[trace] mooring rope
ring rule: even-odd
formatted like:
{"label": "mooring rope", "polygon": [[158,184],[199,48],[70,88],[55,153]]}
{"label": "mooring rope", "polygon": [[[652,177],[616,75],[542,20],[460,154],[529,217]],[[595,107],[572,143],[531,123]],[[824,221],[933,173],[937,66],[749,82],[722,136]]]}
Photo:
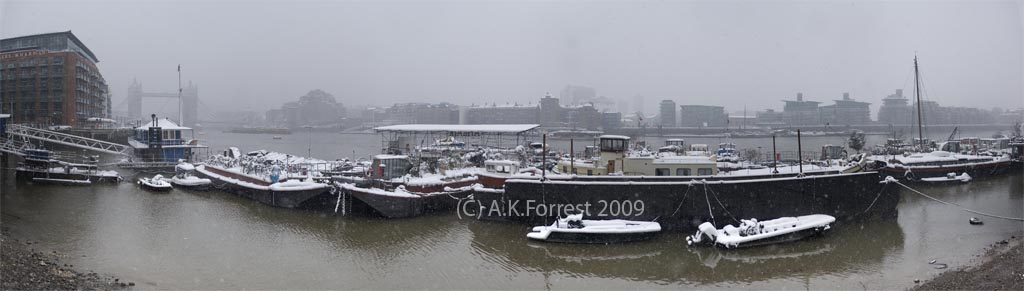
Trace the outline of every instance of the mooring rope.
{"label": "mooring rope", "polygon": [[332,185],[331,190],[330,192],[338,197],[334,211],[336,213],[337,213],[340,205],[342,195],[342,191],[340,191]]}
{"label": "mooring rope", "polygon": [[886,181],[894,182],[899,185],[915,193],[923,196],[930,199],[944,204],[958,207],[962,210],[984,216],[1009,220],[1020,221],[1024,221],[1024,218],[1002,216],[998,215],[990,214],[978,211],[972,210],[958,204],[951,202],[944,201],[933,197],[923,193],[904,184],[894,179],[887,178]]}
{"label": "mooring rope", "polygon": [[870,210],[880,197],[881,195],[888,186],[888,180],[883,184],[885,184],[881,190],[876,194],[876,196],[871,203],[865,210],[860,213],[856,214],[859,215],[865,213]]}
{"label": "mooring rope", "polygon": [[709,214],[711,218],[714,225],[717,226],[717,223],[715,219],[713,214],[712,209],[710,202],[710,200],[707,194],[707,188],[706,181],[704,181],[704,194],[706,199],[705,199],[709,210]]}
{"label": "mooring rope", "polygon": [[675,217],[675,216],[680,209],[688,195],[689,192],[693,185],[691,184],[693,183],[688,183],[687,186],[688,186],[686,191],[684,192],[684,196],[682,200],[680,202],[675,210],[671,215],[671,217]]}
{"label": "mooring rope", "polygon": [[[716,192],[712,189],[710,189],[713,198],[714,197],[715,198],[717,202],[730,217],[734,222],[738,223],[742,223],[740,221],[736,219],[736,218],[724,205],[719,199],[717,196]],[[707,187],[707,183],[705,181],[705,187]]]}

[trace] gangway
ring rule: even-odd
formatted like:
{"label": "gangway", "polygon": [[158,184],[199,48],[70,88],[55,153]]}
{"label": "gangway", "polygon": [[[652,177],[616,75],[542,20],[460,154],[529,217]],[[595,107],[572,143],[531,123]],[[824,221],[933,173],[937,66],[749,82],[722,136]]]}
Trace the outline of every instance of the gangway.
{"label": "gangway", "polygon": [[28,143],[23,142],[10,138],[5,139],[0,139],[0,152],[4,152],[19,156],[24,156],[24,150],[30,148]]}
{"label": "gangway", "polygon": [[129,146],[63,133],[35,128],[18,124],[7,124],[6,134],[12,137],[5,140],[0,140],[0,143],[6,143],[14,140],[13,137],[19,137],[55,143],[95,151],[126,156],[133,156],[133,149]]}

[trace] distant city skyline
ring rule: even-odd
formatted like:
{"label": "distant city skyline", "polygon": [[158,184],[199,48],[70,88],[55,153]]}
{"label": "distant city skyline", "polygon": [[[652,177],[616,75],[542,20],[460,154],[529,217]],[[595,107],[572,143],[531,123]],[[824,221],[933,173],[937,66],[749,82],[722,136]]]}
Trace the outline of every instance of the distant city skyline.
{"label": "distant city skyline", "polygon": [[[413,3],[165,2],[110,2],[6,1],[0,4],[0,38],[71,30],[98,55],[100,72],[107,78],[115,107],[124,100],[133,79],[157,92],[174,92],[177,88],[177,65],[182,64],[183,78],[200,86],[204,115],[221,108],[262,111],[278,107],[316,88],[330,93],[349,109],[364,105],[388,106],[404,102],[451,102],[457,105],[534,102],[548,93],[557,97],[567,85],[593,87],[595,95],[635,106],[635,96],[643,96],[642,112],[656,112],[659,100],[725,107],[725,111],[782,109],[782,101],[802,91],[808,100],[830,103],[847,92],[858,101],[869,102],[874,120],[884,97],[899,89],[913,95],[912,62],[915,52],[920,59],[927,99],[948,106],[1019,108],[1024,105],[1024,46],[1022,40],[1024,5],[1019,1],[933,3],[929,2],[788,2],[756,3],[720,1],[587,3],[543,2],[515,3]],[[639,108],[615,104],[609,107],[635,111]]]}

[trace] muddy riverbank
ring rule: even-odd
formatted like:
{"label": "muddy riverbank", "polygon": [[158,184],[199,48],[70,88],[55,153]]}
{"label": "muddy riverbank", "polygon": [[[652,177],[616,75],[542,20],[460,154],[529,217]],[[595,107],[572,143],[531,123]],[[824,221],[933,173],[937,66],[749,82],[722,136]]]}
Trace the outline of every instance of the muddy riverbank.
{"label": "muddy riverbank", "polygon": [[94,272],[76,270],[73,265],[63,264],[61,258],[67,256],[54,251],[48,251],[34,248],[35,243],[31,241],[13,238],[5,228],[0,235],[0,289],[7,290],[116,290],[129,289],[135,284],[130,282],[122,282],[117,278],[101,275]]}
{"label": "muddy riverbank", "polygon": [[978,265],[963,267],[954,270],[948,271],[929,281],[914,288],[914,290],[1024,290],[1024,247],[1021,243],[1021,238],[1019,234],[1009,239],[994,243],[981,257],[982,262]]}

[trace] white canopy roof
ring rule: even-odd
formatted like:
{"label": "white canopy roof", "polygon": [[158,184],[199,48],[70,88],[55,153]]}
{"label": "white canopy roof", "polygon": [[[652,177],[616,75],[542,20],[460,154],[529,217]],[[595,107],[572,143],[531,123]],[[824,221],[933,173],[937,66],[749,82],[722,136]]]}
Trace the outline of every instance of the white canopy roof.
{"label": "white canopy roof", "polygon": [[192,128],[180,126],[177,124],[166,118],[157,120],[156,126],[152,121],[137,128],[140,129],[148,129],[152,127],[157,127],[157,125],[164,130],[188,130]]}
{"label": "white canopy roof", "polygon": [[373,129],[378,132],[422,132],[420,133],[433,132],[486,133],[520,133],[534,129],[541,125],[535,124],[476,124],[472,125],[452,124],[407,124],[401,125],[384,126]]}

